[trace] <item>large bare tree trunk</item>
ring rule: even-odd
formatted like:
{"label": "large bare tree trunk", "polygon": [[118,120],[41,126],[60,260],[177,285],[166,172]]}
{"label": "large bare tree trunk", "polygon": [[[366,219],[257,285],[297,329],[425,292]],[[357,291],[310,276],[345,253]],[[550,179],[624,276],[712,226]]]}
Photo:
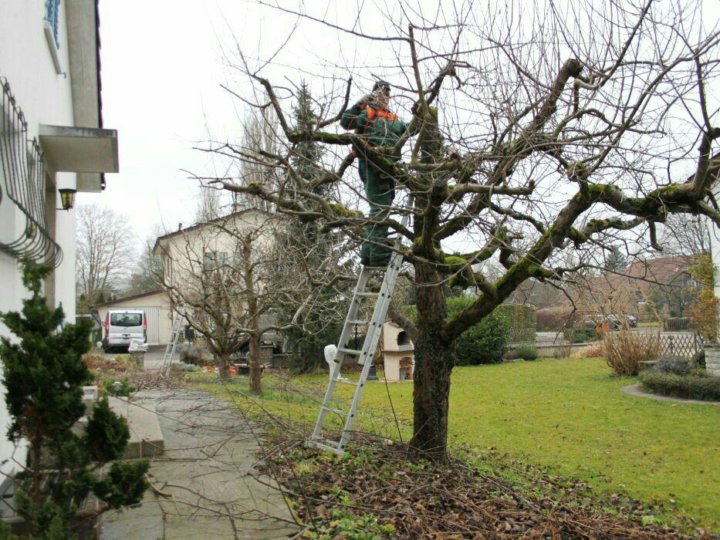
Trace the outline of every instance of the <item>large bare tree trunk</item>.
{"label": "large bare tree trunk", "polygon": [[218,356],[217,359],[219,380],[226,381],[230,379],[229,368],[231,362],[229,357],[225,356]]}
{"label": "large bare tree trunk", "polygon": [[249,385],[251,392],[259,395],[262,393],[261,378],[260,355],[260,339],[257,334],[253,334],[250,339],[249,346],[248,364],[249,368]]}
{"label": "large bare tree trunk", "polygon": [[446,298],[442,287],[434,286],[422,286],[422,284],[437,283],[439,276],[430,264],[416,264],[418,327],[418,339],[415,345],[414,406],[414,433],[410,445],[435,460],[442,460],[446,457],[448,425],[448,407],[451,371],[454,364],[454,347],[444,342],[440,334],[447,312]]}

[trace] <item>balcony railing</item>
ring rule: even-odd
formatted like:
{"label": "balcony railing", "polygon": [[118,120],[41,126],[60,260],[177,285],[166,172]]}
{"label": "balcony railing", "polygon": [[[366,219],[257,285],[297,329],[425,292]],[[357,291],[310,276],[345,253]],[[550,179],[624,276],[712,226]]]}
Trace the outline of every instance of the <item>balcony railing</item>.
{"label": "balcony railing", "polygon": [[62,251],[49,232],[45,192],[45,169],[42,151],[35,140],[28,140],[27,122],[22,111],[17,105],[6,79],[0,77],[1,94],[0,113],[0,210],[11,201],[25,218],[25,228],[17,238],[12,238],[15,229],[14,212],[8,219],[13,219],[0,233],[0,250],[18,258],[29,258],[56,267],[62,262]]}

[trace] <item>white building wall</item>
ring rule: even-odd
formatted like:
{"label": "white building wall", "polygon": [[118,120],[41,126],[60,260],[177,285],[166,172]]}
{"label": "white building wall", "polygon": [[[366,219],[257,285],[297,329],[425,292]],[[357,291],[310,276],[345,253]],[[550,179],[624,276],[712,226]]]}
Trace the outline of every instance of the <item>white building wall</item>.
{"label": "white building wall", "polygon": [[[73,111],[70,78],[66,75],[69,63],[65,19],[65,2],[60,2],[60,22],[58,27],[60,44],[59,53],[62,73],[57,73],[44,31],[45,3],[22,0],[2,0],[0,20],[0,75],[7,79],[18,106],[22,109],[28,124],[28,135],[30,139],[37,137],[40,124],[57,125],[73,125]],[[54,305],[62,304],[68,320],[75,321],[75,294],[74,287],[75,255],[74,210],[66,211],[55,210],[54,231],[55,240],[63,250],[63,262],[54,273]],[[75,173],[64,173],[57,175],[46,167],[46,171],[56,187],[75,187]],[[14,239],[20,235],[25,225],[24,217],[17,209],[13,220],[15,224]],[[16,271],[16,262],[2,268],[2,277]],[[12,205],[8,199],[0,203],[0,213],[7,213]],[[18,306],[19,298],[15,295],[5,299]],[[0,293],[0,311],[5,303],[2,299],[5,295]],[[59,197],[55,197],[54,209],[59,206]]]}
{"label": "white building wall", "polygon": [[[37,136],[40,124],[59,125],[73,125],[73,111],[70,78],[63,73],[57,73],[44,32],[45,1],[0,0],[0,76],[7,79],[18,106],[22,109],[28,124],[29,139]],[[63,262],[55,271],[53,278],[54,305],[62,303],[68,320],[73,322],[75,315],[75,241],[73,212],[56,211],[47,221],[55,224],[54,237],[63,250]],[[0,311],[20,311],[22,300],[27,293],[22,284],[17,260],[0,251]],[[23,451],[16,451],[6,438],[9,420],[3,397],[0,401],[0,470],[4,473],[11,469],[14,461],[24,462]],[[10,199],[5,195],[0,203],[0,225],[12,224],[13,231],[4,230],[6,235],[16,238],[24,231],[25,219]],[[65,19],[65,2],[61,2],[59,17],[59,55],[62,72],[67,72],[69,63]],[[75,187],[75,174],[65,173],[58,179],[61,183],[59,187]],[[60,205],[51,192],[46,207],[55,208]],[[7,329],[0,324],[0,335],[8,336]],[[52,171],[48,171],[52,183],[56,182]]]}

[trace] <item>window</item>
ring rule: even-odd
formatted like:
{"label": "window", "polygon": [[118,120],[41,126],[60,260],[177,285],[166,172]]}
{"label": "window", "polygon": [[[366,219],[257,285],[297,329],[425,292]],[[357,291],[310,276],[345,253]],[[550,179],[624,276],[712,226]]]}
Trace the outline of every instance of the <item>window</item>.
{"label": "window", "polygon": [[228,252],[210,251],[205,251],[203,261],[205,267],[209,269],[216,268],[229,265],[231,261]]}
{"label": "window", "polygon": [[142,325],[142,313],[112,313],[110,319],[110,326],[127,327],[134,327]]}
{"label": "window", "polygon": [[217,256],[217,252],[213,251],[206,251],[204,254],[204,258],[203,263],[206,268],[213,268],[216,266]]}
{"label": "window", "polygon": [[59,10],[60,0],[46,0],[45,4],[46,8],[46,14],[45,21],[50,27],[55,45],[59,49],[60,47],[58,29]]}
{"label": "window", "polygon": [[60,43],[59,38],[59,23],[60,13],[59,9],[61,0],[45,0],[46,14],[44,20],[44,27],[46,39],[57,74],[62,73],[59,54]]}

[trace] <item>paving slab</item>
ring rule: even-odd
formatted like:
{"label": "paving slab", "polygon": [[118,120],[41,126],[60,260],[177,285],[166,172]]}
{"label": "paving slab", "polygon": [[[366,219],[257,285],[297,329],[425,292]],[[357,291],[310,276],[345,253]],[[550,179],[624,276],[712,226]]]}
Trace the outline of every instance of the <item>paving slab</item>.
{"label": "paving slab", "polygon": [[140,506],[115,512],[109,512],[103,516],[100,537],[107,540],[122,539],[148,539],[241,538],[264,539],[285,538],[295,535],[299,530],[282,494],[273,480],[258,473],[256,455],[259,448],[253,425],[228,409],[226,404],[202,393],[185,390],[145,391],[136,395],[133,401],[140,407],[154,407],[164,439],[164,454],[151,459],[150,475],[155,491],[149,490]]}
{"label": "paving slab", "polygon": [[150,402],[142,403],[137,403],[126,398],[109,397],[108,401],[111,408],[114,412],[127,420],[130,433],[130,438],[124,455],[124,459],[149,458],[161,456],[164,451],[164,438],[155,409],[154,403]]}

